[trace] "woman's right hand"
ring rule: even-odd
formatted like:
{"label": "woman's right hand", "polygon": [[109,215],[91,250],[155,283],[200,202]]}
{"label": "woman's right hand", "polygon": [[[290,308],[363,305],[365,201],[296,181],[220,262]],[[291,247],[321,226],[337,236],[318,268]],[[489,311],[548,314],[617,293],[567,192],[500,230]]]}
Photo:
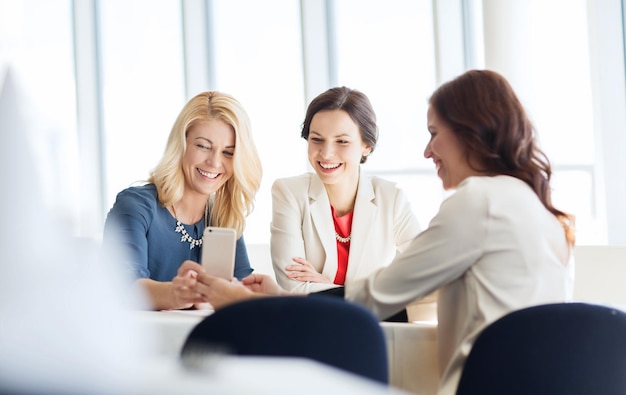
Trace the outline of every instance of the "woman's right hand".
{"label": "woman's right hand", "polygon": [[201,265],[191,260],[186,260],[179,268],[176,277],[172,280],[170,290],[170,298],[174,306],[173,309],[183,309],[192,307],[194,304],[205,303],[206,301],[201,294],[197,292],[197,277],[198,273],[205,272]]}
{"label": "woman's right hand", "polygon": [[252,291],[256,293],[260,293],[273,296],[282,295],[288,294],[288,292],[282,289],[270,276],[263,274],[254,274],[254,273],[241,280],[242,284]]}

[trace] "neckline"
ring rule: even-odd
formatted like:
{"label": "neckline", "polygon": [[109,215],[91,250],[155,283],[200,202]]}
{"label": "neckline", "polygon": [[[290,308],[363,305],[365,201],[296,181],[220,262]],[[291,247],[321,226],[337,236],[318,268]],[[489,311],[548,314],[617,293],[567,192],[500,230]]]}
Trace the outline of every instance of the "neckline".
{"label": "neckline", "polygon": [[182,225],[187,226],[193,226],[198,227],[196,226],[203,225],[204,228],[204,223],[206,219],[208,216],[208,203],[205,207],[205,212],[203,216],[197,221],[193,223],[187,223],[182,221],[178,219],[177,215],[176,210],[173,204],[170,207],[172,208],[171,212],[167,207],[163,207],[170,215],[174,220],[176,222]]}
{"label": "neckline", "polygon": [[353,219],[354,210],[340,217],[336,213],[334,208],[331,204],[331,210],[336,236],[339,241],[339,238],[348,240],[351,239],[352,232],[351,231]]}
{"label": "neckline", "polygon": [[[176,210],[173,204],[172,206],[172,210],[174,214],[174,218],[176,222],[175,228],[174,229],[175,233],[179,233],[181,235],[180,240],[181,243],[189,243],[189,248],[190,250],[196,247],[201,247],[203,243],[202,234],[200,231],[200,238],[196,239],[189,234],[185,228],[185,224],[181,223],[181,222],[177,217]],[[204,217],[198,222],[204,222]],[[187,225],[196,227],[197,223],[193,225]]]}

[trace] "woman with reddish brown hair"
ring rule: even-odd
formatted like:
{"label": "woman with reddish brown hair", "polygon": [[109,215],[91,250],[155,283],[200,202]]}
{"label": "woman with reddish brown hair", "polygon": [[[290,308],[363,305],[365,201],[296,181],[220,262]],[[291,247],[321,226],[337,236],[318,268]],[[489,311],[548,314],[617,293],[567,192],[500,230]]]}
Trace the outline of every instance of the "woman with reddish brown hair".
{"label": "woman with reddish brown hair", "polygon": [[[573,217],[557,209],[552,205],[550,182],[552,172],[549,160],[536,143],[534,129],[522,105],[508,82],[500,74],[487,70],[467,72],[463,77],[442,86],[430,97],[431,108],[455,131],[456,136],[466,146],[465,153],[468,163],[474,170],[488,174],[508,175],[522,180],[533,189],[544,206],[562,222],[569,242],[574,244]],[[464,105],[453,105],[461,100]]]}

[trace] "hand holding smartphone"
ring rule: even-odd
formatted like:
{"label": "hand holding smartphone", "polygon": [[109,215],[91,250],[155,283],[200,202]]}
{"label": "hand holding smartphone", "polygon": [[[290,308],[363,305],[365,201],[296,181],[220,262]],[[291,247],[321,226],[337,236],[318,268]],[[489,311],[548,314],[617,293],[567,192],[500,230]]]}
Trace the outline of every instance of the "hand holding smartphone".
{"label": "hand holding smartphone", "polygon": [[235,230],[231,228],[211,227],[207,227],[204,231],[203,238],[201,260],[206,273],[214,276],[223,278],[227,280],[231,280],[233,276],[235,259],[236,243],[236,234]]}

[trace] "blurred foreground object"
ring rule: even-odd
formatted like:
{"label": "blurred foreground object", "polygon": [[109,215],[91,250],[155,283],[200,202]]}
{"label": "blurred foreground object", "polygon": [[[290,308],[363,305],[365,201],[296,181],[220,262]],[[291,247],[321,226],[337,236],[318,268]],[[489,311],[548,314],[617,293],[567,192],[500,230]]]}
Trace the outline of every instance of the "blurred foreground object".
{"label": "blurred foreground object", "polygon": [[97,243],[73,237],[65,225],[55,222],[45,208],[42,197],[40,181],[36,173],[28,136],[36,136],[37,131],[28,129],[37,114],[30,114],[10,69],[0,79],[0,169],[3,186],[0,201],[0,216],[2,223],[0,240],[0,393],[131,393],[138,383],[131,372],[140,365],[150,338],[133,327],[126,318],[130,308],[140,306],[140,296],[128,294],[127,281],[112,263],[101,261],[112,257],[102,253]]}

